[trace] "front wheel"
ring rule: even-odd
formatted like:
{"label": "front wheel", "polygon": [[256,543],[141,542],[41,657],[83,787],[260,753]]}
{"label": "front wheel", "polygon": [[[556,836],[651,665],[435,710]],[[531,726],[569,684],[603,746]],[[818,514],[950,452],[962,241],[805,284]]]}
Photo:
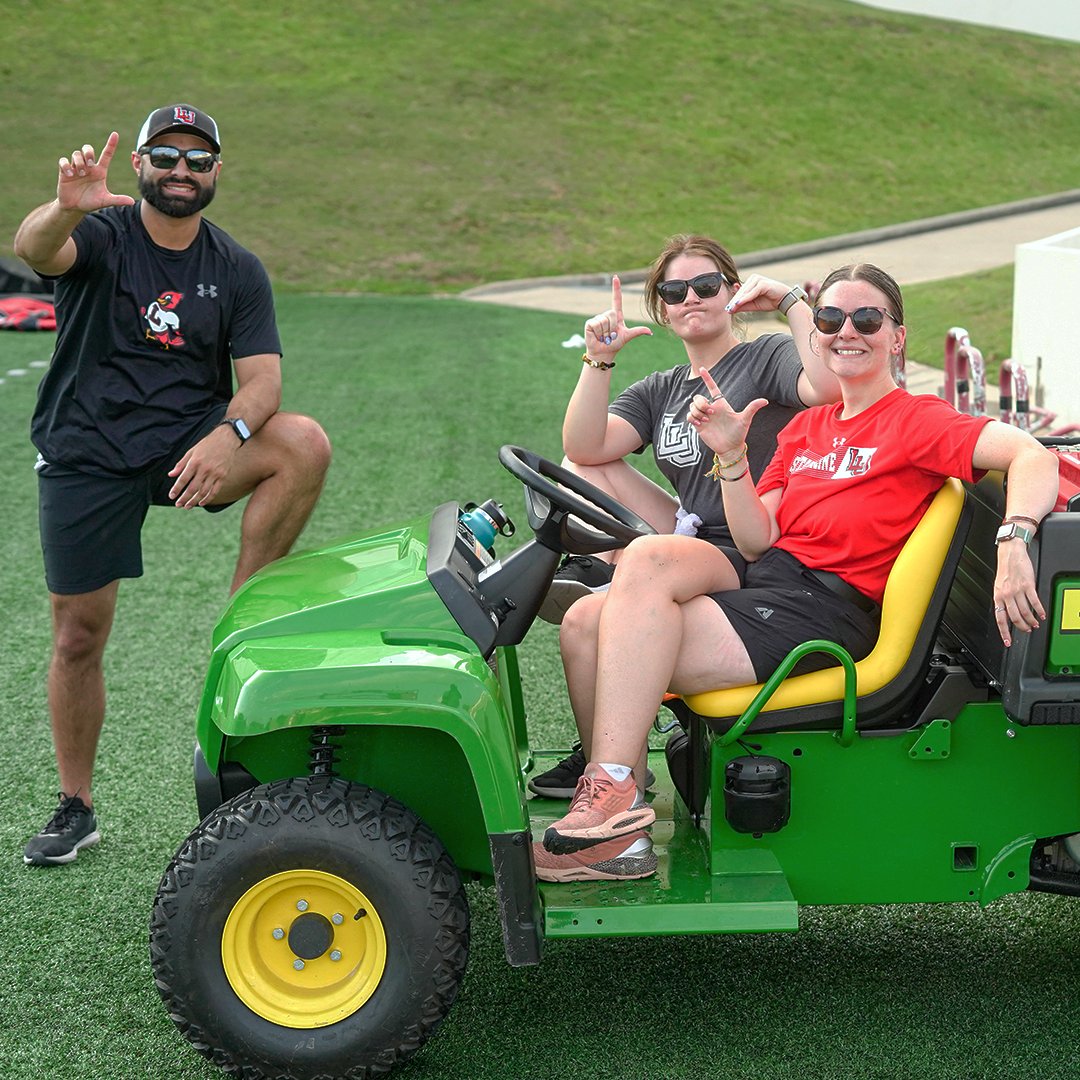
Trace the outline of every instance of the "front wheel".
{"label": "front wheel", "polygon": [[156,984],[175,1023],[200,1052],[230,1073],[276,1080],[336,1077],[356,1080],[384,1074],[416,1052],[447,1014],[463,978],[468,953],[469,911],[457,869],[436,836],[412,811],[380,791],[330,778],[299,778],[255,788],[218,808],[186,839],[163,876],[152,912],[150,949]]}

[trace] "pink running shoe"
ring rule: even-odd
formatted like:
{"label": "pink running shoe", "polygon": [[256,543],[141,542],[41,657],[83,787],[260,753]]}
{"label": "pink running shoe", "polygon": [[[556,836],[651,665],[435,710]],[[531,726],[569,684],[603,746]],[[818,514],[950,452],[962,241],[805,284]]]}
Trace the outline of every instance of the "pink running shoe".
{"label": "pink running shoe", "polygon": [[645,803],[635,806],[638,794],[633,775],[620,782],[613,779],[599,764],[588,764],[578,784],[567,815],[552,824],[545,832],[543,843],[547,850],[558,855],[565,855],[644,828],[655,822],[655,811]]}
{"label": "pink running shoe", "polygon": [[[646,831],[639,829],[627,835],[603,842],[578,852],[562,855],[551,854],[540,842],[533,843],[533,854],[537,877],[544,882],[568,882],[586,880],[631,880],[643,878],[655,873],[658,861]],[[643,838],[648,844],[641,844],[638,851],[632,853],[628,850],[636,845]]]}

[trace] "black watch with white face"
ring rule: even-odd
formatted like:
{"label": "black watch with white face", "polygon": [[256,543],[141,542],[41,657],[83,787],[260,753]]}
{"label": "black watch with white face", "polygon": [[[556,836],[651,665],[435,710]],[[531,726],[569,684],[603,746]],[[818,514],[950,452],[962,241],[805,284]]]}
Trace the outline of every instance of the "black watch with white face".
{"label": "black watch with white face", "polygon": [[1029,545],[1035,534],[1035,530],[1021,525],[1014,521],[1002,523],[997,532],[995,539],[995,546],[1005,541],[1019,539]]}
{"label": "black watch with white face", "polygon": [[219,423],[222,425],[227,424],[231,426],[242,444],[246,443],[251,436],[251,432],[243,419],[237,418],[226,417]]}

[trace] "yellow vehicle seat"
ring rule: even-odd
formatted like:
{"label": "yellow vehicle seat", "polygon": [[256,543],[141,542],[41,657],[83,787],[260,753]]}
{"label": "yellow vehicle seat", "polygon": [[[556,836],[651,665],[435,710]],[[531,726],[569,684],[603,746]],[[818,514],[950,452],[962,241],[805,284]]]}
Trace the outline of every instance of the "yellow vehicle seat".
{"label": "yellow vehicle seat", "polygon": [[[880,636],[872,652],[856,664],[859,727],[888,724],[914,695],[922,681],[971,519],[971,508],[961,481],[951,478],[942,486],[901,550],[891,570],[883,598]],[[844,689],[844,669],[838,665],[789,678],[780,685],[750,730],[774,730],[839,725]],[[683,700],[687,708],[716,730],[727,730],[760,691],[761,684],[687,695]]]}

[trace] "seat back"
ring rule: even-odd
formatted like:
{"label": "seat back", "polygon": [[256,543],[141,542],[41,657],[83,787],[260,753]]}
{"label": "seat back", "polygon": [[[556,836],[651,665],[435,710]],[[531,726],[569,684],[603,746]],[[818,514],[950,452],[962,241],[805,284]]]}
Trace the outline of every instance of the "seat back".
{"label": "seat back", "polygon": [[[914,696],[925,677],[925,669],[943,613],[953,575],[962,552],[971,515],[963,485],[955,478],[947,479],[902,548],[890,572],[883,599],[880,635],[872,652],[856,664],[859,727],[884,723]],[[776,730],[838,723],[844,690],[844,670],[838,665],[785,679],[755,721],[751,730]],[[762,687],[758,684],[685,696],[685,704],[711,727],[725,729],[739,717]]]}

